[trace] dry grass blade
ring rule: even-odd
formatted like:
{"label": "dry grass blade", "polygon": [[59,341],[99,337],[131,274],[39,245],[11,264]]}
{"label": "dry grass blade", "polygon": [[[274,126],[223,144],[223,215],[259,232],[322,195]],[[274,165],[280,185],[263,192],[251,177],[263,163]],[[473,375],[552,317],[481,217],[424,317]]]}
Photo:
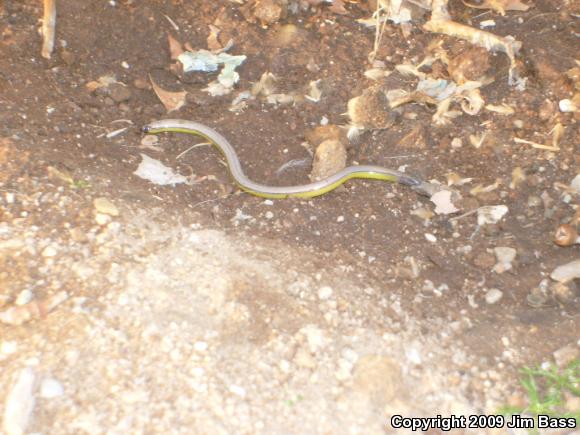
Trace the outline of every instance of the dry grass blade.
{"label": "dry grass blade", "polygon": [[54,47],[55,35],[56,13],[56,0],[44,0],[44,12],[42,29],[43,39],[43,44],[41,52],[42,57],[50,60]]}
{"label": "dry grass blade", "polygon": [[530,145],[534,148],[550,151],[559,151],[560,149],[559,147],[546,145],[541,144],[523,139],[519,138],[514,138],[514,142],[518,143],[519,144],[526,144]]}

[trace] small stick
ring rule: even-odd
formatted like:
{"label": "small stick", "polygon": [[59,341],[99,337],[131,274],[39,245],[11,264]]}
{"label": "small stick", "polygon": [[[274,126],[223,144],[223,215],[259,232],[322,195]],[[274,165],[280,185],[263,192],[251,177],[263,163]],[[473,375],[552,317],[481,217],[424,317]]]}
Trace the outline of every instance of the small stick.
{"label": "small stick", "polygon": [[43,39],[43,44],[41,54],[45,59],[50,59],[54,48],[55,35],[56,13],[56,0],[44,0],[44,12],[42,29]]}

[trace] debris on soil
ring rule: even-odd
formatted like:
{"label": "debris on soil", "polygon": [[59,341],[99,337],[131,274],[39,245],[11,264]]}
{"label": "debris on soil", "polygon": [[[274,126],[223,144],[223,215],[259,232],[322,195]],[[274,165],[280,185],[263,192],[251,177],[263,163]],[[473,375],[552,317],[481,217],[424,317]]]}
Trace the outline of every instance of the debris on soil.
{"label": "debris on soil", "polygon": [[505,16],[507,11],[527,11],[531,6],[527,5],[519,0],[485,0],[478,4],[469,3],[463,0],[463,4],[471,8],[480,9],[489,9],[499,13],[500,15]]}
{"label": "debris on soil", "polygon": [[43,318],[69,297],[67,292],[62,291],[41,301],[34,300],[24,305],[17,305],[0,312],[0,322],[10,325],[21,325],[32,320],[35,320]]}
{"label": "debris on soil", "polygon": [[555,281],[562,283],[566,283],[575,279],[580,279],[580,259],[577,259],[565,264],[560,265],[553,270],[550,276]]}
{"label": "debris on soil", "polygon": [[451,191],[452,190],[444,189],[431,196],[430,200],[434,203],[436,207],[434,211],[439,215],[443,215],[452,214],[461,210],[454,204],[458,201],[458,195]]}
{"label": "debris on soil", "polygon": [[44,10],[42,29],[43,41],[41,53],[43,58],[50,59],[54,48],[56,17],[56,0],[43,0]]}
{"label": "debris on soil", "polygon": [[312,164],[312,170],[310,174],[310,178],[313,182],[323,180],[345,168],[347,157],[346,149],[341,141],[334,139],[329,139],[324,141],[317,147]]}
{"label": "debris on soil", "polygon": [[159,86],[155,82],[150,75],[150,81],[154,91],[158,97],[165,107],[168,113],[181,109],[185,104],[187,100],[187,92],[183,91],[173,92],[165,90]]}
{"label": "debris on soil", "polygon": [[172,168],[165,166],[163,163],[144,154],[141,154],[142,160],[134,174],[141,178],[149,181],[152,183],[159,185],[173,185],[183,183],[187,183],[188,181],[187,177],[174,172]]}
{"label": "debris on soil", "polygon": [[207,72],[216,72],[222,64],[222,69],[218,75],[217,80],[210,82],[205,90],[213,96],[220,96],[229,94],[233,89],[234,85],[239,81],[239,75],[236,68],[242,64],[246,59],[246,55],[231,55],[225,52],[215,53],[202,49],[194,52],[186,51],[178,56],[178,60],[182,63],[184,73],[196,71]]}
{"label": "debris on soil", "polygon": [[575,244],[580,244],[580,236],[577,231],[572,225],[568,224],[561,224],[556,230],[554,237],[554,241],[557,245],[565,247],[567,246],[571,246]]}
{"label": "debris on soil", "polygon": [[31,420],[35,405],[34,391],[36,386],[36,375],[32,367],[25,367],[18,372],[14,384],[8,393],[5,404],[2,426],[7,435],[20,435],[24,434]]}

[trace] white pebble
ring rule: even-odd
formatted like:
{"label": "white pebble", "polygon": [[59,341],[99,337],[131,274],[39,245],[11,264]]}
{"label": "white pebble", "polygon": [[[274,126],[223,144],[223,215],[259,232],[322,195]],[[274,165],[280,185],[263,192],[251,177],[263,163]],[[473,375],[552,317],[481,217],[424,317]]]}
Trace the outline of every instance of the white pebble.
{"label": "white pebble", "polygon": [[203,341],[197,341],[194,345],[194,349],[199,352],[203,352],[207,350],[208,348],[208,343]]}
{"label": "white pebble", "polygon": [[498,289],[494,288],[488,291],[485,296],[485,300],[487,304],[494,304],[498,302],[503,296],[503,292]]}
{"label": "white pebble", "polygon": [[426,240],[432,243],[435,243],[437,240],[436,236],[430,233],[426,233],[425,236]]}
{"label": "white pebble", "polygon": [[243,387],[233,384],[229,386],[229,391],[234,394],[242,398],[246,396],[246,391]]}
{"label": "white pebble", "polygon": [[3,341],[0,345],[0,353],[5,354],[3,355],[8,355],[16,353],[17,349],[18,346],[16,341]]}
{"label": "white pebble", "polygon": [[266,219],[272,219],[274,217],[274,213],[270,211],[266,212],[265,215]]}
{"label": "white pebble", "polygon": [[32,368],[26,367],[20,371],[14,385],[8,394],[5,404],[4,411],[3,422],[2,426],[6,435],[19,435],[24,434],[31,418],[35,404],[35,399],[33,393],[35,381],[35,374]]}
{"label": "white pebble", "polygon": [[43,380],[40,389],[40,395],[42,398],[49,399],[58,397],[64,395],[64,389],[61,383],[55,379],[49,378]]}
{"label": "white pebble", "polygon": [[29,303],[33,298],[33,296],[34,296],[32,291],[28,289],[25,289],[20,292],[17,297],[15,301],[15,304],[19,306],[25,305]]}
{"label": "white pebble", "polygon": [[53,257],[57,255],[57,250],[52,246],[47,246],[42,252],[42,256],[48,258]]}
{"label": "white pebble", "polygon": [[321,287],[318,291],[318,298],[321,300],[325,300],[329,299],[332,295],[333,294],[333,290],[331,287],[325,286],[326,287]]}
{"label": "white pebble", "polygon": [[344,222],[345,219],[344,216],[338,216],[337,218],[337,222]]}

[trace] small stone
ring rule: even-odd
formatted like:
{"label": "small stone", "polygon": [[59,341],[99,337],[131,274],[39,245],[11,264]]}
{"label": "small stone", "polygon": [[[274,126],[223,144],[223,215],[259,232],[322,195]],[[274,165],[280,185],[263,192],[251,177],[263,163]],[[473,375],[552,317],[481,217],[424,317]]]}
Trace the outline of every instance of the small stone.
{"label": "small stone", "polygon": [[345,222],[343,221],[345,220],[344,216],[338,216],[336,221],[339,223]]}
{"label": "small stone", "polygon": [[131,91],[129,87],[124,85],[120,83],[112,83],[109,87],[110,96],[116,103],[120,103],[129,100],[131,97]]}
{"label": "small stone", "polygon": [[260,21],[262,25],[269,25],[273,24],[277,22],[286,15],[287,11],[287,6],[285,2],[278,0],[257,0],[254,6],[254,16]]}
{"label": "small stone", "polygon": [[111,217],[108,215],[100,213],[98,213],[95,215],[95,219],[96,223],[102,226],[106,225],[111,221]]}
{"label": "small stone", "polygon": [[503,292],[498,289],[494,288],[489,290],[488,290],[485,295],[485,300],[487,304],[494,304],[501,300],[503,296]]}
{"label": "small stone", "polygon": [[33,392],[35,383],[36,376],[32,368],[27,367],[20,370],[17,376],[16,381],[10,390],[5,401],[2,428],[7,435],[17,435],[24,434],[32,416],[35,404],[35,400]]}
{"label": "small stone", "polygon": [[426,233],[425,236],[426,240],[432,243],[435,243],[437,240],[436,236],[430,233]]}
{"label": "small stone", "polygon": [[199,352],[205,352],[208,348],[209,347],[207,342],[201,341],[196,341],[198,342],[194,343],[194,349]]}
{"label": "small stone", "polygon": [[294,363],[300,367],[311,369],[315,368],[317,364],[315,359],[313,357],[310,352],[303,348],[299,348],[294,357]]}
{"label": "small stone", "polygon": [[246,396],[246,391],[243,387],[233,384],[229,386],[229,391],[234,394],[242,398]]}
{"label": "small stone", "polygon": [[100,213],[112,216],[118,216],[119,212],[118,208],[108,199],[103,197],[98,198],[94,199],[93,204],[97,212]]}
{"label": "small stone", "polygon": [[304,327],[299,331],[306,337],[311,353],[315,353],[319,350],[324,347],[326,343],[326,339],[325,334],[323,330],[314,325],[308,325]]}
{"label": "small stone", "polygon": [[33,298],[33,296],[34,296],[32,291],[28,289],[25,289],[20,292],[17,297],[15,301],[15,304],[19,306],[25,305],[29,303]]}
{"label": "small stone", "polygon": [[321,300],[325,300],[329,299],[332,295],[333,293],[333,289],[330,287],[326,286],[321,288],[318,290],[318,298]]}
{"label": "small stone", "polygon": [[148,80],[143,78],[137,78],[133,83],[134,87],[141,90],[147,90],[151,88],[151,86]]}
{"label": "small stone", "polygon": [[512,263],[516,256],[517,252],[514,248],[508,247],[497,247],[493,249],[497,260],[497,264],[493,267],[493,271],[499,274],[512,269]]}
{"label": "small stone", "polygon": [[543,203],[542,199],[539,196],[535,195],[530,195],[527,201],[528,207],[538,207],[542,205]]}
{"label": "small stone", "polygon": [[266,219],[272,219],[274,217],[274,213],[270,211],[267,211],[265,214]]}
{"label": "small stone", "polygon": [[578,259],[559,266],[554,269],[550,276],[554,280],[560,282],[567,282],[576,279],[580,278],[580,259]]}
{"label": "small stone", "polygon": [[46,258],[49,258],[54,257],[57,255],[57,251],[55,247],[51,245],[48,245],[42,252],[42,256]]}
{"label": "small stone", "polygon": [[403,383],[404,377],[402,375],[400,366],[395,360],[381,355],[366,355],[359,360],[355,366],[353,375],[354,379],[354,383],[353,388],[357,391],[365,394],[378,405],[383,405],[394,400],[402,394],[406,389]]}
{"label": "small stone", "polygon": [[42,398],[49,399],[55,398],[64,395],[64,389],[61,383],[55,379],[47,378],[42,381],[40,388],[40,395]]}
{"label": "small stone", "polygon": [[575,344],[569,344],[553,352],[553,356],[556,363],[558,367],[563,368],[567,367],[570,363],[580,357],[580,348]]}
{"label": "small stone", "polygon": [[16,353],[17,351],[18,346],[16,341],[3,341],[0,345],[0,352],[4,355],[10,355]]}

